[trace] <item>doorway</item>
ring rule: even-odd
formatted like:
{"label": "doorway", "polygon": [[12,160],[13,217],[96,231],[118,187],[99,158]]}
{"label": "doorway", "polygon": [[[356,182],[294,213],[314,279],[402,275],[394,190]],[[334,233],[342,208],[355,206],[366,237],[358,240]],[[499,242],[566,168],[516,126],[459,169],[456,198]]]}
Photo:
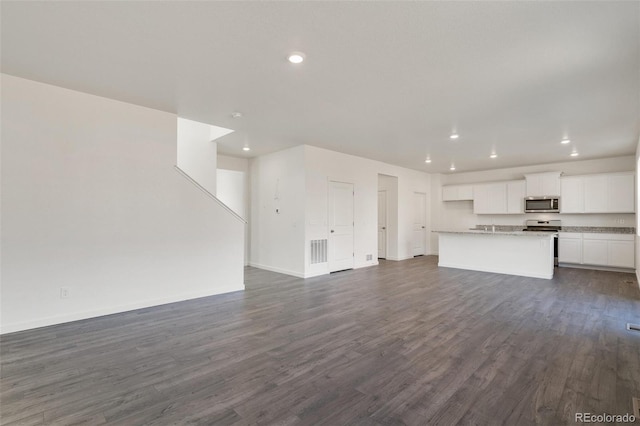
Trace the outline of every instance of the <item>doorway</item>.
{"label": "doorway", "polygon": [[329,272],[333,272],[354,268],[354,187],[352,183],[329,181],[328,208],[328,260]]}
{"label": "doorway", "polygon": [[426,244],[426,193],[414,192],[413,196],[414,200],[413,205],[414,211],[413,218],[414,216],[413,225],[413,256],[420,256],[425,254]]}
{"label": "doorway", "polygon": [[378,193],[378,259],[386,259],[387,253],[387,194],[386,190],[379,190]]}
{"label": "doorway", "polygon": [[398,177],[382,174],[378,174],[378,210],[377,214],[378,220],[378,230],[377,234],[378,242],[378,258],[390,260],[399,260],[398,251]]}

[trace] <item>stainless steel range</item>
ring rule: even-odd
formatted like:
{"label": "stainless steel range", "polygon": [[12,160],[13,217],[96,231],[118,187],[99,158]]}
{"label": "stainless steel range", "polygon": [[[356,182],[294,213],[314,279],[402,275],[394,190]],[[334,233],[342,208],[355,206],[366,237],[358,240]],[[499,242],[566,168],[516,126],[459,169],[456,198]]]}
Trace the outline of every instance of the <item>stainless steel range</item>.
{"label": "stainless steel range", "polygon": [[[562,229],[560,220],[549,220],[545,221],[537,220],[527,220],[525,224],[527,226],[522,231],[537,232],[552,232],[557,233]],[[557,266],[558,264],[558,236],[556,233],[554,240],[554,265]]]}

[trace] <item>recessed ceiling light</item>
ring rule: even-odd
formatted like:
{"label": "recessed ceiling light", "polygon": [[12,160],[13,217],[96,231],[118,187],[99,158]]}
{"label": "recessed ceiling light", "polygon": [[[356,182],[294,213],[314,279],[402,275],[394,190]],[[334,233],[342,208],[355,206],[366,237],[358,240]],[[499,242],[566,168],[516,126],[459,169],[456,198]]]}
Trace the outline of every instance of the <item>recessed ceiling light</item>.
{"label": "recessed ceiling light", "polygon": [[231,113],[231,117],[235,119],[242,118],[242,116],[243,116],[241,112],[236,112],[238,111]]}
{"label": "recessed ceiling light", "polygon": [[565,139],[564,137],[561,141],[561,144],[567,144],[571,142],[570,139],[569,139],[565,137]]}
{"label": "recessed ceiling light", "polygon": [[245,151],[250,151],[250,147],[246,146],[242,148],[244,152]]}
{"label": "recessed ceiling light", "polygon": [[432,160],[429,158],[428,157],[425,161],[425,163],[431,163]]}
{"label": "recessed ceiling light", "polygon": [[456,133],[454,133],[450,135],[450,139],[453,140],[460,138],[458,137],[460,136]]}
{"label": "recessed ceiling light", "polygon": [[289,62],[293,63],[294,64],[298,64],[302,63],[305,59],[305,55],[303,53],[299,52],[293,52],[289,54],[288,58]]}
{"label": "recessed ceiling light", "polygon": [[451,171],[455,171],[456,169],[454,165],[451,165],[450,169]]}
{"label": "recessed ceiling light", "polygon": [[495,159],[493,158],[497,158],[497,154],[493,153],[490,155],[490,158]]}
{"label": "recessed ceiling light", "polygon": [[573,152],[569,155],[573,157],[579,156],[579,153],[577,152]]}

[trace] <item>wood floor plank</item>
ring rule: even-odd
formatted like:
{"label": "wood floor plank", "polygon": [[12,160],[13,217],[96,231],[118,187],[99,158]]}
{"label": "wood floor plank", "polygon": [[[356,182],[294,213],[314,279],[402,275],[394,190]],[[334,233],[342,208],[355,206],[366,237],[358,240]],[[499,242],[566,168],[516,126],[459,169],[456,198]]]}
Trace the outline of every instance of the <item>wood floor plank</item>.
{"label": "wood floor plank", "polygon": [[437,257],[426,256],[399,262],[382,261],[379,266],[337,273],[305,280],[253,268],[245,269],[246,290],[0,336],[0,425],[18,424],[165,425],[169,424],[306,425],[540,424],[545,425],[572,424],[576,412],[623,414],[631,410],[631,397],[640,395],[640,334],[624,329],[627,322],[640,323],[640,293],[634,274],[564,268],[557,269],[553,281],[437,267]]}

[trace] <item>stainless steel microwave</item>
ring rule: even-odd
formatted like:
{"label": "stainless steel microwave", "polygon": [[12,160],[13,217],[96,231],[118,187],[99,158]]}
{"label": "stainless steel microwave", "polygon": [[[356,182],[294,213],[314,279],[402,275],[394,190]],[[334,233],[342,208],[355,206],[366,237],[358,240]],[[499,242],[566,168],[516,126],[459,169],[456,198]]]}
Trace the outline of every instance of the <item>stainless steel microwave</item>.
{"label": "stainless steel microwave", "polygon": [[537,196],[535,197],[525,197],[524,201],[525,205],[525,213],[560,213],[560,201],[559,197],[555,196]]}

